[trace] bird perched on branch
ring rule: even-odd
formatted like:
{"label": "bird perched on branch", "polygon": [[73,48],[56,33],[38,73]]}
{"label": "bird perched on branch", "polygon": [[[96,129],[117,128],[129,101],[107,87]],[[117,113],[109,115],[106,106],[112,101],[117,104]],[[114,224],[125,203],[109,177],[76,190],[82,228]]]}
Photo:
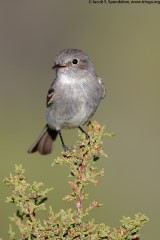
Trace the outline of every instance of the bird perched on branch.
{"label": "bird perched on branch", "polygon": [[103,84],[102,79],[97,76],[92,63],[87,54],[81,50],[77,49],[64,49],[57,54],[55,58],[55,64],[52,68],[56,70],[56,77],[49,89],[48,92],[46,104],[47,105],[46,114],[46,119],[47,123],[39,136],[36,140],[31,146],[28,150],[28,153],[33,153],[37,151],[41,154],[44,155],[51,153],[53,145],[53,143],[56,139],[57,135],[59,134],[63,147],[65,151],[69,150],[64,143],[63,138],[61,133],[61,129],[66,128],[75,128],[77,127],[88,137],[87,133],[81,127],[88,122],[94,114],[100,102],[105,96],[105,89]]}

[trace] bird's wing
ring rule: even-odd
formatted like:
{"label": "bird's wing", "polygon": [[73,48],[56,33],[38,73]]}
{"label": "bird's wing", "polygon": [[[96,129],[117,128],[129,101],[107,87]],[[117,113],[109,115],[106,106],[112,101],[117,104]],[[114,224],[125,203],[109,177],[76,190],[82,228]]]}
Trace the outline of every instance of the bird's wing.
{"label": "bird's wing", "polygon": [[52,104],[54,103],[54,95],[55,97],[54,88],[54,82],[53,82],[50,87],[48,91],[46,102],[46,106],[48,107]]}
{"label": "bird's wing", "polygon": [[97,77],[97,79],[100,84],[102,88],[103,92],[102,98],[104,98],[106,95],[106,90],[102,80],[100,77]]}

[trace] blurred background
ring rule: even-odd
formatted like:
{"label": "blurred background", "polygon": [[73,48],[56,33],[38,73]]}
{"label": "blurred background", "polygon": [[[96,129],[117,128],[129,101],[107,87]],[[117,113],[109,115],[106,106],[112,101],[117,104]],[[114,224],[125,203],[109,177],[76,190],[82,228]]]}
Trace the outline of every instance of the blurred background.
{"label": "blurred background", "polygon": [[[149,216],[150,222],[143,228],[141,240],[158,239],[159,233],[160,202],[159,177],[160,161],[159,157],[160,113],[159,107],[160,99],[160,32],[159,27],[160,17],[158,5],[128,5],[89,4],[87,0],[46,0],[23,1],[17,0],[12,1],[6,0],[0,2],[0,109],[1,163],[0,172],[1,184],[0,211],[3,218],[0,222],[0,238],[8,239],[9,216],[13,214],[15,208],[4,202],[7,195],[10,195],[10,189],[4,186],[2,181],[5,176],[14,171],[14,166],[21,163],[26,170],[28,181],[43,181],[47,187],[54,187],[54,192],[49,194],[49,203],[56,212],[61,208],[69,208],[72,204],[67,204],[60,199],[70,190],[66,180],[70,170],[64,167],[51,167],[54,158],[60,155],[62,149],[58,138],[53,154],[45,157],[35,154],[31,155],[27,154],[27,149],[40,132],[45,123],[44,115],[46,94],[51,83],[55,76],[55,72],[51,68],[54,63],[55,53],[64,48],[79,48],[87,52],[94,64],[98,75],[103,79],[107,90],[107,96],[100,106],[94,117],[100,124],[105,125],[108,131],[117,133],[115,137],[104,141],[105,151],[109,157],[99,162],[99,166],[105,168],[105,176],[98,187],[90,186],[90,202],[93,198],[104,205],[100,208],[96,209],[90,214],[99,223],[103,222],[113,227],[118,227],[121,216],[133,216],[134,213],[141,212]],[[71,147],[77,139],[77,129],[68,131],[64,129],[63,133],[65,141]]]}

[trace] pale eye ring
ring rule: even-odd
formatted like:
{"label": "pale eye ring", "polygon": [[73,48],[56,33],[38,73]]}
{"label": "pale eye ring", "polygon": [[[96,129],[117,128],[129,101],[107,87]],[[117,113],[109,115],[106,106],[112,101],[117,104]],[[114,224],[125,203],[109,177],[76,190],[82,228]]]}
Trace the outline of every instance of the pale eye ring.
{"label": "pale eye ring", "polygon": [[72,63],[75,65],[78,63],[78,59],[73,59]]}

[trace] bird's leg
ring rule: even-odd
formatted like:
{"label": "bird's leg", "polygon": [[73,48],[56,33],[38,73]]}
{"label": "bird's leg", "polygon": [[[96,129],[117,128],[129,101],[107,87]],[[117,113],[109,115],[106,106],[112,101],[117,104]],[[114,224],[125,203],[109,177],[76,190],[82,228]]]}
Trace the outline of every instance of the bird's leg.
{"label": "bird's leg", "polygon": [[58,134],[59,134],[61,140],[62,146],[65,152],[68,151],[70,151],[72,149],[67,147],[66,146],[64,143],[64,141],[60,130],[58,130]]}
{"label": "bird's leg", "polygon": [[90,138],[88,134],[80,127],[77,127],[86,135],[86,139]]}

